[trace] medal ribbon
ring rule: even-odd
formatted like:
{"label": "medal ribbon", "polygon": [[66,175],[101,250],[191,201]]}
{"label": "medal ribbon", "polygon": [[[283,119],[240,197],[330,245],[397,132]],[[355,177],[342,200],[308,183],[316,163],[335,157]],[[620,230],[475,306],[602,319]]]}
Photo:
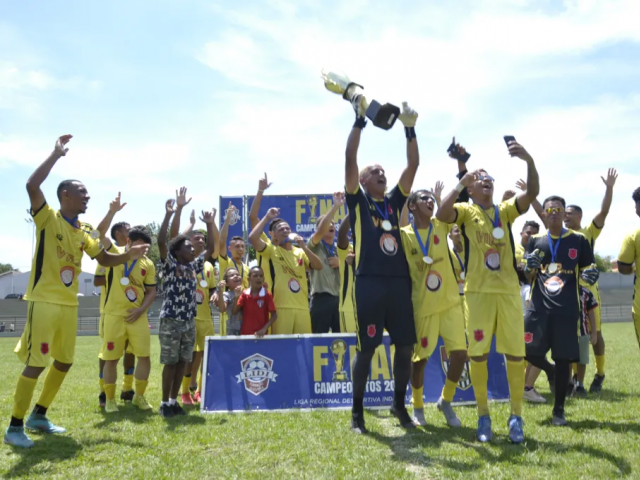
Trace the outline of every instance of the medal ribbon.
{"label": "medal ribbon", "polygon": [[494,229],[499,227],[500,225],[500,220],[498,207],[495,205],[493,205],[494,209],[494,219],[492,220],[488,213],[483,208],[482,210],[490,221],[491,222]]}
{"label": "medal ribbon", "polygon": [[554,244],[549,231],[548,232],[548,240],[551,252],[551,263],[556,263],[556,257],[562,237],[566,231],[563,227],[561,233],[554,246]]}
{"label": "medal ribbon", "polygon": [[384,213],[373,199],[372,197],[368,196],[369,199],[383,219],[384,220],[388,220],[389,215],[387,203],[387,198],[388,197],[384,196]]}
{"label": "medal ribbon", "polygon": [[324,245],[330,257],[336,256],[335,255],[335,245],[333,244],[330,245],[323,240],[322,241],[322,242]]}
{"label": "medal ribbon", "polygon": [[75,217],[71,219],[68,218],[61,213],[60,213],[64,220],[68,222],[73,228],[78,228],[76,225],[77,219],[78,221],[78,216]]}
{"label": "medal ribbon", "polygon": [[412,226],[417,239],[421,249],[423,253],[423,255],[428,256],[429,249],[430,245],[430,240],[433,227],[433,223],[430,223],[429,228],[426,245],[426,249],[421,238],[418,230],[415,226],[415,222]]}
{"label": "medal ribbon", "polygon": [[464,273],[465,271],[464,265],[457,251],[454,249],[453,251],[459,263],[461,268],[461,272]]}
{"label": "medal ribbon", "polygon": [[[240,263],[241,268],[238,268],[238,265],[232,256],[231,260],[234,265],[236,269],[241,275],[241,281],[243,281],[244,271],[243,264],[241,260]],[[203,274],[203,280],[204,278],[204,272]]]}
{"label": "medal ribbon", "polygon": [[133,261],[130,267],[129,268],[127,262],[124,263],[124,277],[128,278],[133,269],[136,264],[138,260],[137,259]]}

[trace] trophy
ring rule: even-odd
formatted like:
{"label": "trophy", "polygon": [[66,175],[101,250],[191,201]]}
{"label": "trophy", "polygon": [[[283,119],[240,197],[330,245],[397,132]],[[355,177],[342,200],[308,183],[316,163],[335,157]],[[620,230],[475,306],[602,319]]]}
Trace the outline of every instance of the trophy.
{"label": "trophy", "polygon": [[372,121],[374,125],[384,130],[388,130],[392,128],[400,113],[399,107],[386,103],[383,105],[374,99],[369,103],[361,92],[364,87],[351,81],[346,75],[340,75],[333,72],[326,73],[322,70],[322,77],[326,88],[331,92],[342,95],[344,99],[353,104],[355,99],[358,107],[358,114],[367,117]]}
{"label": "trophy", "polygon": [[309,217],[309,223],[314,223],[317,221],[317,217],[315,213],[318,203],[318,198],[315,196],[310,196],[307,202],[309,207],[310,216]]}
{"label": "trophy", "polygon": [[335,381],[347,381],[347,373],[344,369],[344,360],[347,349],[347,343],[343,340],[339,339],[334,341],[333,341],[330,348],[336,365],[336,371],[334,372],[332,380]]}

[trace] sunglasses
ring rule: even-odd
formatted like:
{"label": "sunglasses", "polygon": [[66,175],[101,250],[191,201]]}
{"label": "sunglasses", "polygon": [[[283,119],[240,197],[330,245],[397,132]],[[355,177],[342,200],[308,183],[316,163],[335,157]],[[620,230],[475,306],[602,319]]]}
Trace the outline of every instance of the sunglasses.
{"label": "sunglasses", "polygon": [[489,175],[479,174],[477,177],[477,178],[479,181],[488,180],[493,182],[495,181],[494,178]]}
{"label": "sunglasses", "polygon": [[548,207],[550,208],[546,208],[545,211],[548,214],[553,214],[560,213],[564,212],[564,208],[560,207]]}
{"label": "sunglasses", "polygon": [[418,198],[423,201],[428,201],[429,199],[433,199],[435,198],[431,195],[425,194],[422,195]]}

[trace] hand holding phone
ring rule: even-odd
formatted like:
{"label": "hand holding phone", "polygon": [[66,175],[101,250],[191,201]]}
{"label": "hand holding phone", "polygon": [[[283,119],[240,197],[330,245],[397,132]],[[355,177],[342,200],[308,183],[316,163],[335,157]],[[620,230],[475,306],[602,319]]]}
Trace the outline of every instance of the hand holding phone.
{"label": "hand holding phone", "polygon": [[447,151],[450,157],[464,163],[468,161],[470,157],[470,153],[468,153],[464,147],[459,144],[456,144],[454,136],[452,142]]}
{"label": "hand holding phone", "polygon": [[516,142],[516,140],[514,136],[506,135],[502,138],[504,138],[505,144],[509,147],[510,142]]}

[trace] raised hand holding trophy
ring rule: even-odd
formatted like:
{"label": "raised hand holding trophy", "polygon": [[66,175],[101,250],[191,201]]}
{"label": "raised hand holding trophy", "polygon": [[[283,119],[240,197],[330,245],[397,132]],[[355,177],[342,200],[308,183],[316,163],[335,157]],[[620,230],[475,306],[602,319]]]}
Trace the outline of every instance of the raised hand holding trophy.
{"label": "raised hand holding trophy", "polygon": [[363,117],[365,116],[371,120],[375,126],[385,130],[388,130],[392,128],[400,113],[400,108],[389,103],[381,104],[375,100],[368,102],[362,93],[364,87],[351,81],[346,75],[340,75],[333,72],[326,73],[322,70],[322,77],[326,88],[331,92],[342,95],[344,99],[350,102],[358,115]]}

